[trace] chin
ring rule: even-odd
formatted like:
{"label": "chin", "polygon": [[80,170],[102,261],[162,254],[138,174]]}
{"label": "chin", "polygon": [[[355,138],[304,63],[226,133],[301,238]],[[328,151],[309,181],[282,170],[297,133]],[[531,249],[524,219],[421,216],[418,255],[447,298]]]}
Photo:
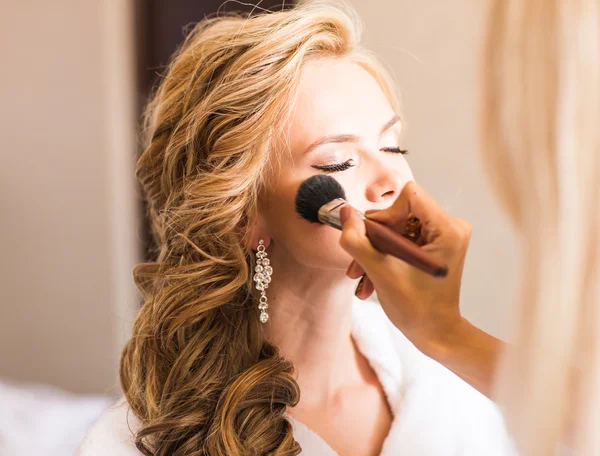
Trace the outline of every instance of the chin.
{"label": "chin", "polygon": [[336,249],[336,252],[330,256],[330,261],[327,261],[327,264],[331,264],[333,269],[339,269],[345,271],[347,270],[353,260],[353,259],[346,251],[339,247],[339,249]]}
{"label": "chin", "polygon": [[316,245],[313,249],[314,254],[309,257],[302,255],[303,259],[299,261],[310,268],[325,270],[339,270],[345,272],[351,263],[353,259],[345,250],[338,246],[334,250],[330,247],[320,249]]}

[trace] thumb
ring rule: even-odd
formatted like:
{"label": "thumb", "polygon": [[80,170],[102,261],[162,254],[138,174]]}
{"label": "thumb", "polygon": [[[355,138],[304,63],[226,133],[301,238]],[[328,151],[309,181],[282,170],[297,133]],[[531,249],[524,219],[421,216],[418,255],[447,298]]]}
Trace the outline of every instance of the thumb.
{"label": "thumb", "polygon": [[340,244],[363,268],[367,269],[381,261],[384,255],[376,250],[371,244],[366,235],[366,228],[363,220],[357,214],[353,208],[349,206],[343,206],[340,212],[340,220],[342,224],[342,235],[340,239]]}

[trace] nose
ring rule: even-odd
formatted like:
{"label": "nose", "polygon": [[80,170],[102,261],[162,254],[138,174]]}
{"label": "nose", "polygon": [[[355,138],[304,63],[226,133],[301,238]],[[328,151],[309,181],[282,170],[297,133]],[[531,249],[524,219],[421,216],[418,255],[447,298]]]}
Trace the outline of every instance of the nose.
{"label": "nose", "polygon": [[391,204],[398,196],[405,183],[406,179],[403,179],[401,171],[396,164],[395,166],[385,160],[373,160],[371,164],[371,175],[366,188],[366,192],[365,196],[367,201],[375,203],[386,203]]}

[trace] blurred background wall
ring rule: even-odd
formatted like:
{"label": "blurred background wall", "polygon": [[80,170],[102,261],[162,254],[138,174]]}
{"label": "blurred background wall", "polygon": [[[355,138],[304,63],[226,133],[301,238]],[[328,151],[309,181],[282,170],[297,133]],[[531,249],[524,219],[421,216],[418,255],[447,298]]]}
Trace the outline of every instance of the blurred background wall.
{"label": "blurred background wall", "polygon": [[[133,170],[138,148],[136,141],[137,120],[149,89],[174,48],[183,38],[183,27],[222,6],[222,0],[113,0],[3,1],[0,17],[0,54],[3,58],[0,80],[0,112],[2,163],[0,170],[0,238],[3,246],[0,264],[0,378],[47,383],[82,393],[117,393],[118,356],[131,327],[139,301],[131,280],[131,267],[144,256],[147,236]],[[453,214],[469,220],[475,228],[463,286],[463,309],[468,318],[496,335],[506,338],[512,305],[514,247],[509,229],[495,204],[480,165],[477,137],[477,62],[482,30],[483,4],[470,0],[447,0],[443,2],[417,2],[405,0],[352,1],[366,25],[366,42],[391,66],[404,99],[408,158],[419,182]],[[226,9],[250,9],[251,3],[245,6],[228,2]],[[268,8],[282,2],[272,1],[260,4]]]}
{"label": "blurred background wall", "polygon": [[50,1],[3,1],[0,17],[0,54],[3,60],[0,80],[0,114],[2,158],[0,169],[0,237],[3,246],[0,267],[0,377],[53,384],[76,392],[99,393],[114,390],[119,349],[128,331],[138,301],[131,280],[131,269],[139,256],[137,236],[138,212],[132,168],[135,157],[134,51],[131,8],[122,0]]}
{"label": "blurred background wall", "polygon": [[449,0],[430,2],[403,0],[378,0],[373,2],[351,0],[365,26],[365,42],[391,67],[403,99],[406,140],[405,147],[411,152],[407,158],[417,180],[450,214],[468,220],[474,228],[464,274],[461,303],[464,314],[475,324],[499,337],[509,338],[514,304],[516,249],[511,229],[495,200],[480,159],[478,118],[480,58],[484,36],[487,1]]}

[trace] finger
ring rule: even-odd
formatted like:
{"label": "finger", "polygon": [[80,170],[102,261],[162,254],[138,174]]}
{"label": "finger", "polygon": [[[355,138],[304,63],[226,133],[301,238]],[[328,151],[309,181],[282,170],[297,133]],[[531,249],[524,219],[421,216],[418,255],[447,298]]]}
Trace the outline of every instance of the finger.
{"label": "finger", "polygon": [[346,273],[347,276],[352,279],[356,279],[362,276],[365,272],[364,270],[356,260],[353,260],[350,265]]}
{"label": "finger", "polygon": [[365,215],[370,219],[375,220],[388,226],[406,238],[419,246],[423,245],[423,240],[420,233],[421,225],[420,220],[411,213],[406,217],[397,218],[386,216],[386,214],[374,215],[377,213],[383,211],[379,209],[374,209],[365,211]]}
{"label": "finger", "polygon": [[362,292],[360,299],[367,299],[372,295],[374,291],[374,287],[373,283],[368,275],[365,275],[365,277]]}
{"label": "finger", "polygon": [[404,206],[400,204],[398,200],[403,195],[400,195],[393,205],[388,208],[381,210],[367,210],[364,215],[369,219],[385,224],[398,232],[402,232],[406,225],[409,215]]}
{"label": "finger", "polygon": [[[356,296],[362,299],[366,299],[374,293],[376,282],[379,287],[395,283],[409,272],[412,266],[397,259],[374,249],[366,235],[366,229],[363,221],[351,207],[344,207],[340,215],[343,231],[340,240],[340,245],[355,258],[354,262],[364,271],[363,278],[357,286]],[[370,277],[376,277],[375,282]]]}
{"label": "finger", "polygon": [[405,230],[409,219],[411,215],[410,210],[410,205],[409,200],[412,183],[408,182],[391,206],[382,210],[369,210],[364,213],[369,219],[377,221],[390,227],[398,233],[403,233]]}
{"label": "finger", "polygon": [[391,207],[380,211],[369,213],[367,218],[386,224],[399,233],[404,233],[410,217],[417,217],[420,221],[423,230],[422,235],[428,243],[447,227],[452,224],[450,216],[436,203],[434,199],[423,190],[419,185],[414,182],[408,182],[405,186],[400,194]]}
{"label": "finger", "polygon": [[355,266],[365,272],[361,275],[366,278],[359,283],[361,288],[365,287],[364,296],[360,288],[357,294],[365,299],[371,295],[374,291],[374,284],[370,277],[366,276],[367,273],[376,275],[379,283],[390,283],[396,281],[398,272],[404,267],[408,267],[408,264],[392,264],[388,266],[390,261],[394,263],[401,262],[392,257],[376,250],[372,245],[366,235],[366,228],[363,220],[359,217],[354,209],[350,207],[343,207],[340,215],[340,219],[343,229],[340,244],[347,252],[354,257],[354,262],[358,264]]}
{"label": "finger", "polygon": [[371,281],[367,275],[364,275],[359,282],[356,289],[355,293],[356,297],[362,300],[366,299],[374,292],[374,287]]}
{"label": "finger", "polygon": [[468,242],[471,238],[472,232],[472,226],[470,223],[465,220],[457,218],[454,218],[454,221],[458,229],[459,233],[461,237],[462,238]]}
{"label": "finger", "polygon": [[355,216],[355,211],[352,207],[348,205],[344,205],[340,211],[340,219],[342,226],[342,231],[345,229],[352,229],[357,231],[361,235],[366,235],[366,228],[360,217]]}
{"label": "finger", "polygon": [[377,211],[367,211],[368,218],[392,225],[402,220],[406,220],[411,213],[422,221],[435,222],[441,219],[449,220],[449,215],[444,211],[426,191],[413,181],[411,181],[406,184],[398,197],[390,207],[386,209]]}
{"label": "finger", "polygon": [[414,182],[409,182],[404,188],[400,195],[405,199],[402,204],[406,204],[408,212],[413,214],[423,222],[438,224],[448,222],[451,218],[446,212],[424,189]]}
{"label": "finger", "polygon": [[454,233],[454,241],[453,245],[459,246],[463,247],[465,251],[467,250],[471,239],[472,233],[472,227],[470,223],[462,219],[453,218],[454,226],[453,235]]}
{"label": "finger", "polygon": [[342,208],[340,215],[340,219],[342,223],[342,235],[340,238],[340,245],[366,270],[380,263],[383,259],[385,255],[377,251],[371,244],[367,236],[364,221],[357,215],[355,210],[347,206]]}

